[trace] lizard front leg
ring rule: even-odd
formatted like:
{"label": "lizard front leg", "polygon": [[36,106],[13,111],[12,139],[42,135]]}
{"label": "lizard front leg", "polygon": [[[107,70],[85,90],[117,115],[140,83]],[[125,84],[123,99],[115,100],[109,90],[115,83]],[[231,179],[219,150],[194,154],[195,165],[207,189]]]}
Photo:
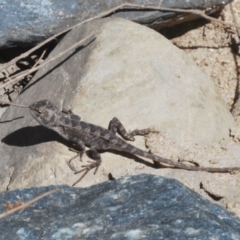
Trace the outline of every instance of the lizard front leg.
{"label": "lizard front leg", "polygon": [[152,132],[158,132],[150,128],[144,129],[137,129],[128,133],[121,122],[120,122],[118,118],[114,117],[110,122],[109,124],[109,128],[108,129],[115,134],[116,134],[117,131],[124,139],[133,141],[135,140],[134,136],[139,135],[144,135],[148,134]]}
{"label": "lizard front leg", "polygon": [[73,165],[72,166],[71,161],[78,157],[79,156],[81,162],[82,160],[82,156],[85,152],[85,145],[82,141],[78,139],[75,143],[76,147],[79,150],[77,150],[70,148],[69,150],[76,152],[77,152],[77,155],[76,155],[67,161],[67,163],[70,169],[75,172],[77,171]]}
{"label": "lizard front leg", "polygon": [[102,160],[100,155],[98,151],[93,147],[91,147],[88,151],[88,152],[95,161],[88,161],[89,164],[87,165],[83,165],[81,170],[80,171],[76,171],[75,174],[77,174],[83,172],[82,176],[71,186],[74,186],[83,179],[88,172],[92,169],[96,168],[94,172],[95,175],[98,169],[101,164]]}

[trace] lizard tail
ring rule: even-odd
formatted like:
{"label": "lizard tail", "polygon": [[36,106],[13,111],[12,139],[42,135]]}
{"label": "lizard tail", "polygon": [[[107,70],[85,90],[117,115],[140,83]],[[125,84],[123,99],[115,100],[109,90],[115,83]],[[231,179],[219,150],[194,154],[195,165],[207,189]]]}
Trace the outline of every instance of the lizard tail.
{"label": "lizard tail", "polygon": [[117,150],[124,151],[129,153],[129,152],[135,155],[147,158],[167,167],[182,169],[190,171],[196,171],[215,172],[220,172],[218,173],[224,172],[222,173],[227,172],[240,171],[240,167],[227,167],[221,168],[213,167],[209,167],[193,166],[167,159],[148,152],[142,150],[135,147],[130,144],[126,144],[124,149],[122,146],[121,149],[115,149]]}

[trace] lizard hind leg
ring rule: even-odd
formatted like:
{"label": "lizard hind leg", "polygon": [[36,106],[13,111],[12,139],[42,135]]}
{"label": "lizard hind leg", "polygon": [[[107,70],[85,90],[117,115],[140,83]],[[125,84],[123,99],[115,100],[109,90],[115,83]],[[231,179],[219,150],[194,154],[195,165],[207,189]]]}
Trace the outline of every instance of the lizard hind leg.
{"label": "lizard hind leg", "polygon": [[134,136],[139,135],[144,136],[142,135],[146,135],[152,132],[159,132],[152,128],[142,129],[137,129],[132,131],[128,133],[121,122],[120,122],[118,118],[115,117],[110,121],[109,126],[109,130],[115,134],[116,134],[117,131],[125,140],[129,140],[133,141],[135,140]]}
{"label": "lizard hind leg", "polygon": [[92,157],[95,160],[93,161],[88,161],[89,164],[85,165],[83,165],[81,170],[77,171],[75,171],[75,174],[81,173],[83,172],[82,176],[71,186],[74,186],[83,179],[90,170],[95,168],[94,174],[96,174],[98,169],[101,164],[102,160],[100,155],[98,151],[92,148],[91,147],[88,151],[88,152]]}

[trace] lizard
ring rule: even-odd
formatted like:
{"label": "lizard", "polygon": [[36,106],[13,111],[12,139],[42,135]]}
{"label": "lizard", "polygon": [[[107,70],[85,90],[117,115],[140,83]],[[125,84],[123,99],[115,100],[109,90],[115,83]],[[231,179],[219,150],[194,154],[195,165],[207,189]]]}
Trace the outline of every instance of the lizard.
{"label": "lizard", "polygon": [[[83,165],[80,171],[76,171],[71,165],[70,163],[73,158],[68,161],[69,167],[77,173],[83,173],[81,177],[73,184],[73,186],[83,179],[83,178],[91,169],[95,169],[94,174],[96,173],[102,161],[99,151],[102,150],[113,150],[128,153],[149,159],[166,167],[182,169],[192,171],[221,172],[232,172],[239,171],[240,167],[227,167],[223,168],[213,167],[205,167],[193,165],[189,165],[164,158],[140,149],[125,141],[126,140],[134,141],[134,136],[148,134],[154,130],[150,128],[139,130],[137,129],[128,133],[121,122],[115,117],[110,121],[108,130],[103,127],[82,121],[80,116],[73,114],[72,111],[61,111],[52,103],[49,100],[45,99],[33,103],[29,106],[30,112],[34,119],[43,126],[58,133],[63,138],[71,142],[75,145],[81,160],[82,155],[85,153],[85,146],[89,148],[88,151],[94,161],[90,161],[88,165]],[[117,136],[117,132],[121,137]]]}

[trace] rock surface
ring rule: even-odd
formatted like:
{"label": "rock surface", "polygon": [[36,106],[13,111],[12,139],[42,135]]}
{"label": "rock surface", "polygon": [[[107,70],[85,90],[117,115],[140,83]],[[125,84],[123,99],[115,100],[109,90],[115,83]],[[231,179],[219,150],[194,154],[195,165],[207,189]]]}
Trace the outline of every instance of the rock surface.
{"label": "rock surface", "polygon": [[[63,50],[91,32],[96,30],[97,38],[87,46],[46,66],[37,73],[31,83],[19,97],[18,103],[28,105],[33,102],[41,99],[48,98],[60,108],[72,109],[74,113],[80,115],[84,121],[107,127],[110,120],[115,116],[121,120],[128,130],[136,128],[145,128],[153,125],[159,130],[164,130],[182,146],[189,142],[207,144],[218,142],[223,138],[227,139],[229,129],[235,125],[232,117],[223,103],[211,81],[193,64],[191,59],[167,40],[156,32],[140,25],[121,19],[107,19],[84,25],[80,30],[70,32],[61,42],[49,57],[55,56]],[[72,184],[80,177],[73,174],[67,166],[65,161],[71,158],[76,153],[71,153],[63,144],[68,145],[60,137],[42,127],[32,118],[27,110],[18,108],[10,107],[1,118],[0,132],[2,141],[0,148],[1,157],[0,166],[1,190],[53,184]],[[202,194],[207,195],[200,187],[203,180],[212,178],[213,174],[201,172],[187,172],[183,170],[171,169],[154,169],[152,164],[138,158],[102,153],[103,163],[95,177],[91,171],[78,186],[88,186],[108,179],[110,173],[116,178],[123,176],[140,173],[152,173],[176,178]],[[218,166],[238,166],[239,162],[233,158],[228,161],[218,161]],[[238,178],[240,174],[232,175],[217,174],[213,176],[228,176],[226,186],[234,179]],[[216,166],[208,159],[200,158],[200,166]],[[138,138],[134,145],[144,149],[142,138]],[[76,161],[76,168],[80,168],[82,162]],[[208,189],[207,185],[204,181],[204,187]],[[154,145],[160,146],[160,141]],[[133,158],[137,163],[129,159]]]}
{"label": "rock surface", "polygon": [[7,199],[11,203],[19,202],[19,199],[26,202],[43,193],[58,187],[62,192],[54,193],[42,199],[21,211],[8,216],[0,220],[0,225],[1,239],[23,239],[27,240],[50,239],[149,239],[200,239],[204,240],[213,239],[223,240],[228,239],[240,240],[240,219],[221,207],[210,202],[175,180],[156,176],[143,174],[136,176],[123,178],[115,181],[110,181],[84,189],[65,186],[54,186],[18,190],[2,193],[0,200],[0,211],[4,212],[3,205]]}
{"label": "rock surface", "polygon": [[[34,0],[1,0],[0,5],[0,48],[4,48],[16,46],[25,46],[35,44],[73,25],[117,6],[126,2],[122,0],[109,1],[103,0],[94,0],[90,1],[80,0],[70,0],[66,1],[52,0],[46,0],[42,1]],[[179,16],[178,22],[187,17],[183,14],[168,12],[146,11],[136,11],[128,9],[122,13],[116,13],[111,16],[122,17],[144,24],[155,26],[162,24],[170,24],[169,22],[173,21],[173,18]],[[207,0],[203,1],[187,0],[165,0],[158,2],[159,1],[130,0],[129,3],[157,6],[188,9],[189,8],[198,8],[203,9],[213,7],[212,12],[217,11],[224,1],[216,0]],[[232,1],[230,0],[225,0],[224,5]]]}

